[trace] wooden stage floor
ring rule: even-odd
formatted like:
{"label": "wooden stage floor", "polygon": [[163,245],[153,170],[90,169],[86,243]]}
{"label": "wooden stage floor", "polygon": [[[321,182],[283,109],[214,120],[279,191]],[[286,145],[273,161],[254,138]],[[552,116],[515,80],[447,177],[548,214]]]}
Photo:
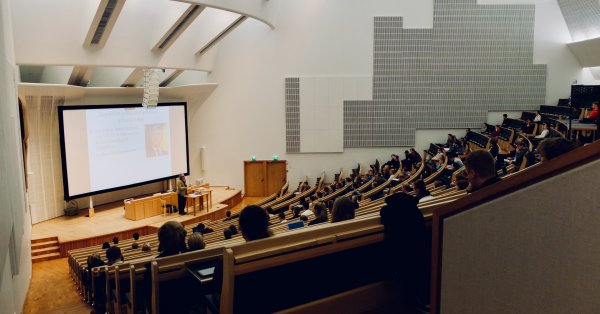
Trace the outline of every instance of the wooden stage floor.
{"label": "wooden stage floor", "polygon": [[[158,228],[166,221],[174,220],[182,222],[193,220],[199,217],[216,213],[222,211],[222,217],[229,204],[235,205],[241,198],[241,191],[224,187],[210,187],[213,189],[212,196],[212,206],[208,211],[204,210],[201,213],[198,209],[194,217],[190,206],[188,210],[188,215],[181,216],[176,213],[165,216],[161,215],[135,221],[131,220],[125,218],[125,213],[122,201],[115,202],[95,207],[95,215],[91,218],[85,216],[89,213],[87,209],[82,210],[77,216],[63,216],[32,225],[32,240],[41,239],[57,236],[60,242],[65,242],[97,237],[104,235],[148,226]],[[230,202],[235,199],[239,199],[234,204]]]}

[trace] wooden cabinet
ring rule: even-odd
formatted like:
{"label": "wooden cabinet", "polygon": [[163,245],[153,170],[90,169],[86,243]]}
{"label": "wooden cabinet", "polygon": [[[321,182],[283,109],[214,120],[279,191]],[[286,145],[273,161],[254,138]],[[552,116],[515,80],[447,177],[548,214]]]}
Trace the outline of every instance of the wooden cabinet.
{"label": "wooden cabinet", "polygon": [[276,161],[263,160],[259,161],[244,161],[244,176],[245,196],[252,196],[254,197],[267,196],[279,191],[281,188],[287,181],[287,161]]}

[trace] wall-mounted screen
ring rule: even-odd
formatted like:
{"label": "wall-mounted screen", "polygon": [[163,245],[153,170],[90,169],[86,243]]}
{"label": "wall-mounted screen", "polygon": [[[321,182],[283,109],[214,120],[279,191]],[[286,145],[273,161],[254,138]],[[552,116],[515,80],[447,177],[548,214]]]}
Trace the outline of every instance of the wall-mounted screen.
{"label": "wall-mounted screen", "polygon": [[182,173],[189,174],[186,103],[164,103],[155,108],[145,108],[140,105],[59,106],[58,110],[62,156],[64,195],[65,200],[131,187],[172,178]]}

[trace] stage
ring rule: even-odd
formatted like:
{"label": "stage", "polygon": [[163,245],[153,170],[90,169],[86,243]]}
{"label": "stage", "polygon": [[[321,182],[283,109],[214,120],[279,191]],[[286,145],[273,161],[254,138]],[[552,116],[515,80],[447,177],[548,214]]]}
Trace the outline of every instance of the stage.
{"label": "stage", "polygon": [[181,216],[177,213],[155,216],[135,221],[126,219],[123,200],[94,207],[95,213],[93,217],[86,217],[88,210],[83,208],[77,216],[63,216],[32,225],[32,242],[39,242],[45,239],[57,237],[60,245],[60,255],[65,257],[68,250],[100,244],[106,241],[110,242],[113,237],[118,235],[120,239],[132,238],[133,233],[137,232],[142,235],[156,232],[164,222],[172,220],[178,221],[185,225],[194,224],[200,221],[217,219],[225,217],[226,210],[233,207],[242,200],[241,191],[220,186],[211,186],[212,191],[212,206],[207,210],[196,210],[195,217],[190,207],[187,215]]}

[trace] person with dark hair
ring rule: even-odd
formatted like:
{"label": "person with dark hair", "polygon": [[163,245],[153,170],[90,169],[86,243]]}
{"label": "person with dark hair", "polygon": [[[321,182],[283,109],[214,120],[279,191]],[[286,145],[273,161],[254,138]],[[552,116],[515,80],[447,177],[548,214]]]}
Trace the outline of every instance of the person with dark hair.
{"label": "person with dark hair", "polygon": [[542,120],[542,118],[539,112],[540,111],[535,111],[535,115],[533,121],[534,122],[541,122]]}
{"label": "person with dark hair", "polygon": [[419,179],[420,180],[415,181],[413,185],[414,185],[415,196],[417,200],[421,200],[423,198],[431,195],[429,191],[426,188],[425,182],[424,181]]}
{"label": "person with dark hair", "polygon": [[503,115],[503,120],[501,126],[501,127],[506,128],[508,127],[508,123],[507,118],[508,120],[508,116],[505,112]]}
{"label": "person with dark hair", "polygon": [[232,235],[236,235],[238,234],[238,230],[236,226],[232,224],[233,225],[230,225],[228,229],[229,229]]}
{"label": "person with dark hair", "polygon": [[133,234],[133,238],[135,241],[139,240],[140,235],[138,234],[140,233],[136,232]]}
{"label": "person with dark hair", "polygon": [[469,183],[468,180],[461,179],[456,181],[456,185],[458,190],[464,190],[468,187]]}
{"label": "person with dark hair", "polygon": [[212,228],[208,227],[203,223],[198,223],[198,224],[195,228],[191,229],[194,231],[192,232],[198,232],[204,234],[210,233],[214,231]]}
{"label": "person with dark hair", "polygon": [[223,231],[224,239],[227,240],[231,239],[232,237],[231,231],[228,229],[224,229]]}
{"label": "person with dark hair", "polygon": [[277,223],[285,223],[287,222],[285,213],[284,211],[280,211],[278,214],[279,222]]}
{"label": "person with dark hair", "polygon": [[521,127],[521,131],[526,134],[531,134],[533,131],[535,127],[536,126],[532,123],[531,119],[527,118],[525,121],[525,124]]}
{"label": "person with dark hair", "polygon": [[413,165],[416,165],[422,161],[422,157],[421,156],[415,149],[416,148],[410,148],[409,157],[410,155],[410,160]]}
{"label": "person with dark hair", "polygon": [[417,206],[418,200],[410,195],[403,193],[396,193],[385,198],[386,205],[381,208],[380,213],[385,235],[384,247],[387,257],[382,259],[382,266],[386,267],[403,288],[408,298],[410,305],[423,309],[429,302],[429,293],[431,253],[431,239],[426,227],[422,212]]}
{"label": "person with dark hair", "polygon": [[326,206],[322,203],[320,202],[316,202],[313,207],[314,211],[315,219],[314,219],[308,223],[309,227],[311,225],[322,223],[328,221],[328,217],[327,210]]}
{"label": "person with dark hair", "polygon": [[500,149],[500,146],[499,148],[497,137],[492,137],[489,142],[490,144],[490,146],[489,151],[494,158],[495,159],[496,159],[499,153]]}
{"label": "person with dark hair", "polygon": [[119,238],[118,236],[114,236],[112,240],[113,244],[116,245],[119,243]]}
{"label": "person with dark hair", "polygon": [[106,241],[104,243],[103,241],[102,248],[104,250],[105,250],[109,248],[110,248],[110,243]]}
{"label": "person with dark hair", "polygon": [[469,154],[464,161],[465,169],[469,183],[468,192],[471,193],[500,181],[500,178],[497,177],[494,157],[488,151],[482,150],[478,150]]}
{"label": "person with dark hair", "polygon": [[97,267],[102,266],[106,265],[105,264],[101,257],[98,253],[95,253],[87,257],[87,267],[88,271],[91,271],[91,269]]}
{"label": "person with dark hair", "polygon": [[176,221],[168,221],[159,228],[158,233],[159,248],[160,254],[156,257],[164,257],[178,254],[186,251],[185,239],[186,237],[186,231],[182,224]]}
{"label": "person with dark hair", "polygon": [[575,144],[571,141],[561,137],[555,138],[549,138],[541,141],[538,147],[542,162],[545,162],[555,158],[561,155],[571,151],[575,148]]}
{"label": "person with dark hair", "polygon": [[145,252],[150,252],[151,250],[151,248],[149,244],[148,243],[144,243],[142,246],[142,251]]}
{"label": "person with dark hair", "polygon": [[516,148],[515,155],[514,159],[511,159],[510,162],[514,164],[516,172],[517,171],[518,171],[523,162],[523,161],[528,152],[529,154],[529,149],[525,143],[522,139],[517,139],[515,142]]}
{"label": "person with dark hair", "polygon": [[197,232],[193,232],[188,238],[187,243],[188,251],[193,251],[200,250],[205,248],[205,243],[202,234]]}
{"label": "person with dark hair", "polygon": [[[370,198],[373,201],[383,197],[384,195],[384,194],[383,190],[379,190],[379,191],[371,195]],[[372,187],[371,190],[374,190],[378,188],[382,183],[379,181],[374,181],[371,186]],[[335,208],[335,204],[334,202],[334,206]],[[337,203],[337,200],[336,201]]]}
{"label": "person with dark hair", "polygon": [[181,215],[186,215],[185,208],[187,200],[186,198],[187,194],[187,188],[185,176],[184,174],[180,174],[176,180],[177,193],[178,197],[178,206],[179,214]]}
{"label": "person with dark hair", "polygon": [[117,263],[122,263],[124,258],[120,249],[118,246],[111,246],[110,248],[106,250],[107,264],[109,266],[110,266]]}
{"label": "person with dark hair", "polygon": [[269,219],[268,215],[265,210],[261,207],[256,205],[251,205],[244,208],[241,212],[239,218],[239,224],[241,231],[242,235],[246,241],[251,241],[266,238],[271,236],[271,233],[268,229],[269,223]]}
{"label": "person with dark hair", "polygon": [[301,221],[306,222],[308,221],[308,217],[303,215],[301,215],[300,218]]}
{"label": "person with dark hair", "polygon": [[300,215],[301,207],[298,207],[296,206],[292,208],[293,215],[292,218],[293,219],[300,217]]}
{"label": "person with dark hair", "polygon": [[534,145],[535,146],[544,139],[549,137],[550,133],[549,132],[549,125],[546,123],[542,123],[541,126],[542,131],[541,132],[539,135],[534,136],[531,138],[530,139],[531,141]]}
{"label": "person with dark hair", "polygon": [[334,223],[347,220],[354,219],[355,215],[356,206],[349,198],[345,197],[339,197],[334,203],[332,211],[332,218],[331,222]]}
{"label": "person with dark hair", "polygon": [[226,214],[226,218],[222,220],[223,222],[228,221],[232,219],[231,216],[232,214],[230,210],[228,209],[225,214]]}
{"label": "person with dark hair", "polygon": [[[95,291],[93,298],[94,299],[92,312],[99,313],[105,313],[106,298],[105,289],[97,289],[100,291]],[[91,274],[93,268],[98,267],[104,266],[105,264],[100,255],[95,253],[87,257],[87,266],[88,274]],[[94,284],[97,287],[104,283],[105,279],[99,276],[98,277],[94,277],[90,276],[84,276],[83,278],[88,289],[91,289]],[[92,283],[92,280],[96,282]]]}
{"label": "person with dark hair", "polygon": [[140,236],[138,232],[135,232],[133,235],[134,243],[132,243],[131,248],[132,249],[137,249],[139,248],[139,244],[136,242],[138,241]]}

